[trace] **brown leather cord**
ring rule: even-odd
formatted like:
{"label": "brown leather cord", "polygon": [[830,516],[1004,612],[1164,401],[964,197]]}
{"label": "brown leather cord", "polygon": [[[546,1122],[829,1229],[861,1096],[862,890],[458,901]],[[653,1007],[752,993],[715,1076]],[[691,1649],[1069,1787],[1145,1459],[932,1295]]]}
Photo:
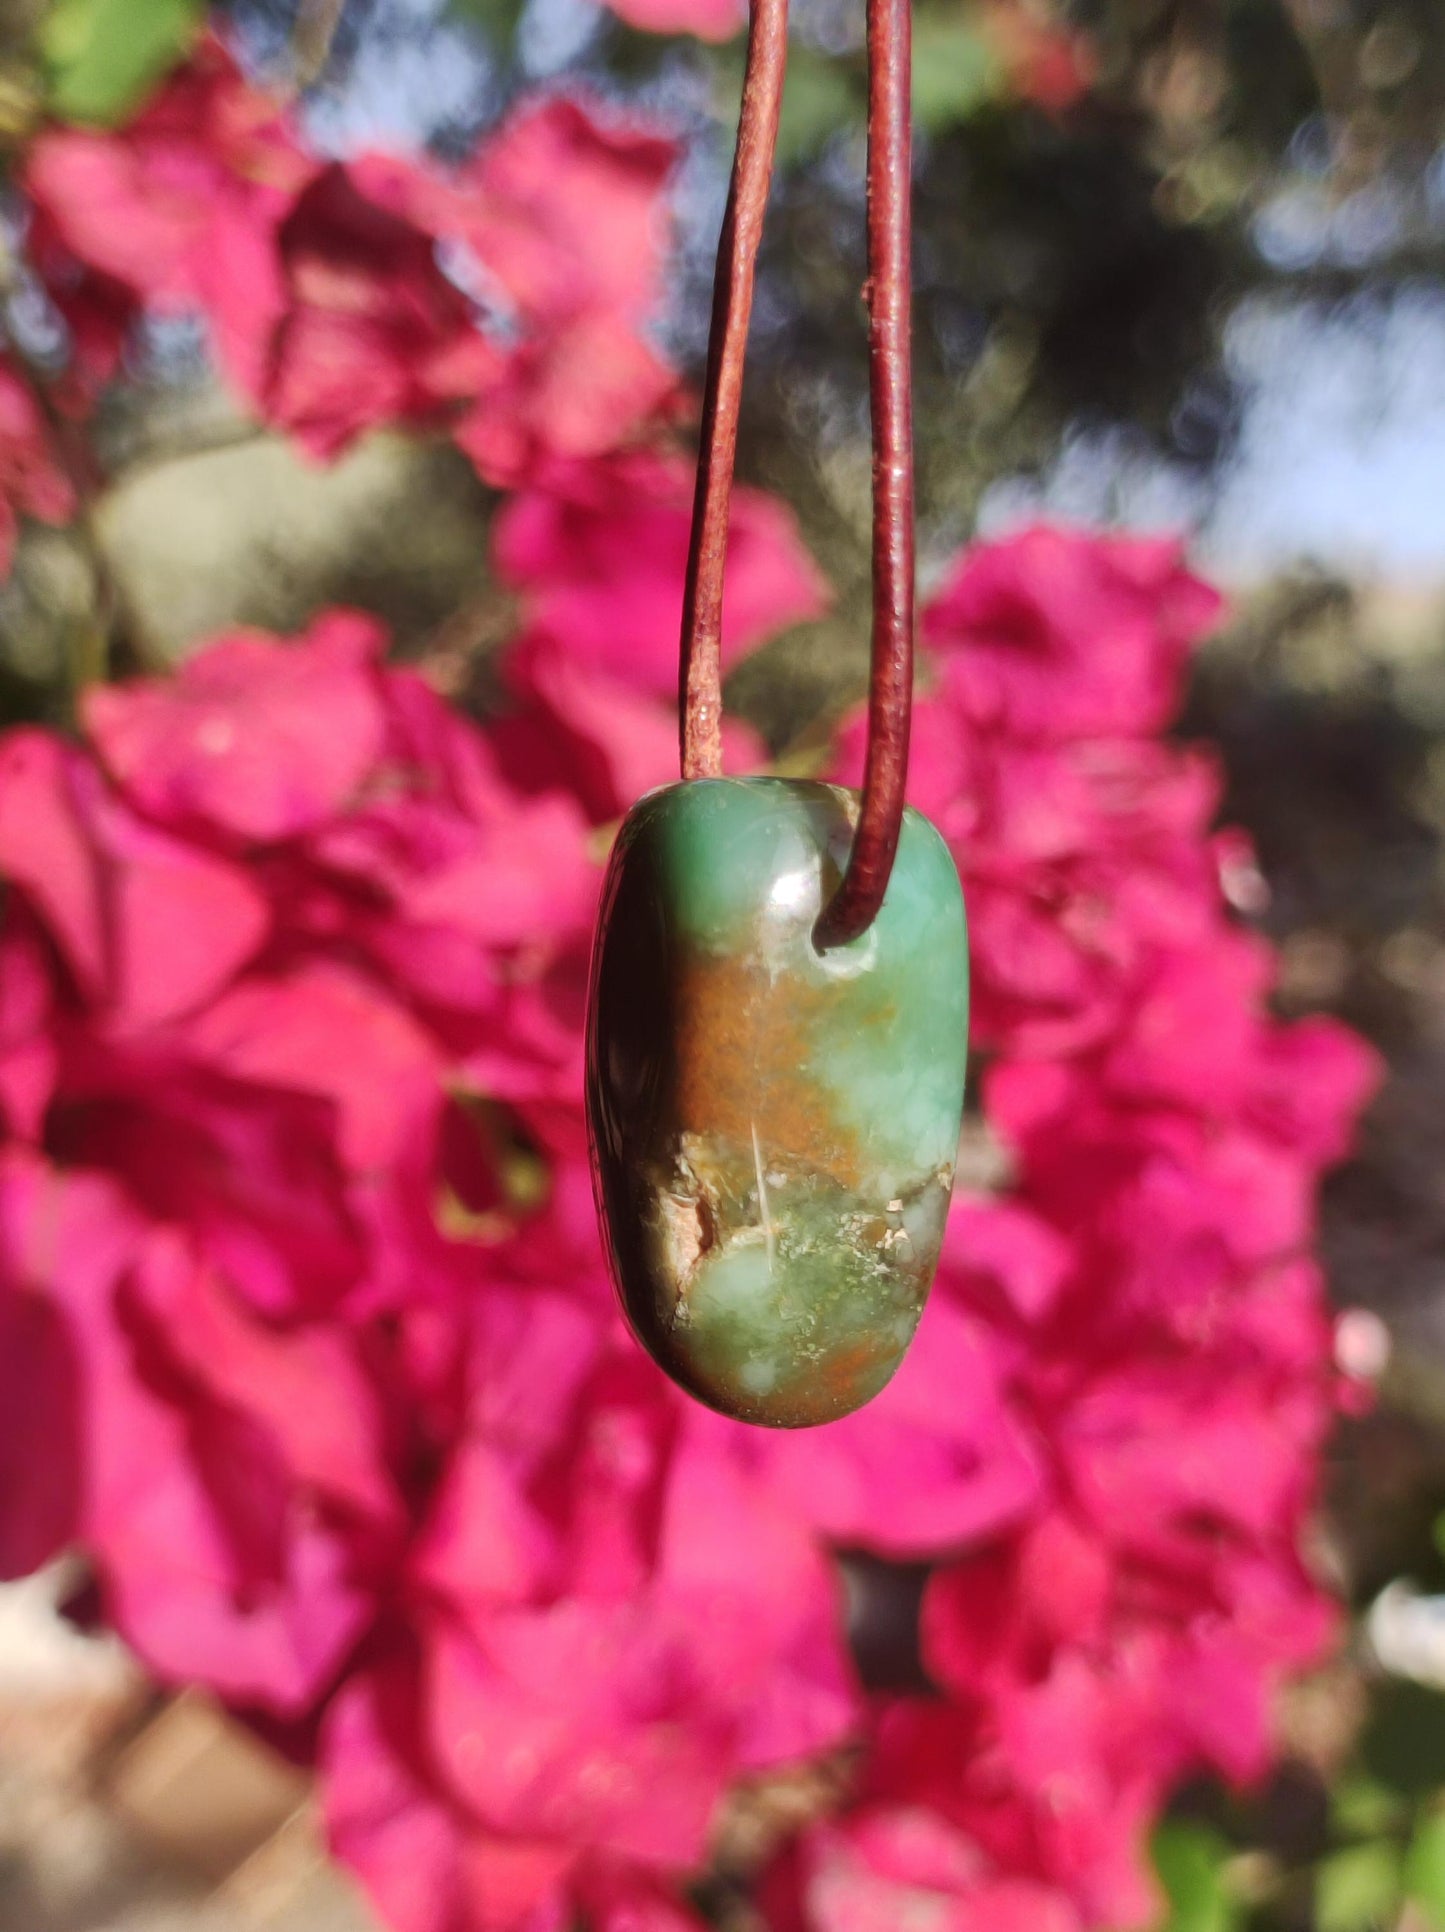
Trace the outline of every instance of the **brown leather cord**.
{"label": "brown leather cord", "polygon": [[[860,814],[844,878],[814,928],[819,948],[842,945],[866,932],[882,904],[899,840],[906,784],[913,677],[914,514],[910,320],[911,0],[867,0],[868,90],[867,226],[870,394],[873,443],[873,624],[868,739]],[[786,0],[753,0],[738,146],[718,257],[682,633],[681,742],[683,778],[718,776],[722,773],[720,633],[729,505],[756,255],[771,176],[786,53]]]}
{"label": "brown leather cord", "polygon": [[743,375],[758,250],[771,180],[786,63],[787,0],[751,0],[748,46],[736,154],[719,245],[703,403],[700,446],[683,609],[680,684],[681,763],[684,780],[722,775],[720,638],[729,513]]}
{"label": "brown leather cord", "polygon": [[866,758],[860,815],[843,881],[815,925],[814,940],[821,949],[844,944],[867,931],[882,903],[896,853],[904,807],[912,704],[915,566],[911,370],[911,27],[910,0],[867,0],[868,105],[867,221],[870,397],[873,445],[873,627]]}

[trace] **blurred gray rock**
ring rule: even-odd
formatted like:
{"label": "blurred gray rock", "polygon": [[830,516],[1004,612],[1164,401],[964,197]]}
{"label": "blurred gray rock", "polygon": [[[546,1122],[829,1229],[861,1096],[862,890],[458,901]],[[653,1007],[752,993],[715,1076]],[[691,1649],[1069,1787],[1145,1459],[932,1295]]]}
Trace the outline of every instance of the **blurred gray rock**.
{"label": "blurred gray rock", "polygon": [[485,585],[488,494],[463,459],[448,447],[388,436],[369,437],[329,467],[309,462],[279,437],[246,434],[222,446],[140,462],[122,475],[97,506],[96,528],[120,601],[122,631],[138,657],[157,666],[182,657],[210,634],[236,623],[292,631],[325,605],[352,602],[374,610],[392,626],[400,649],[415,648],[463,602],[474,602]]}

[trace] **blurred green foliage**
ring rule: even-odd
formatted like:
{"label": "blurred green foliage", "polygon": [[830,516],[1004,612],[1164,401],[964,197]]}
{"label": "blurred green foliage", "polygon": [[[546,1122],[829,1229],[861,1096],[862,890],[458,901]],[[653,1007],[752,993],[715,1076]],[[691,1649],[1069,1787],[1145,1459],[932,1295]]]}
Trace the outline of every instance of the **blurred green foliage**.
{"label": "blurred green foliage", "polygon": [[50,109],[61,118],[81,123],[108,126],[126,121],[154,85],[188,49],[205,17],[205,0],[58,0],[41,22],[39,41]]}
{"label": "blurred green foliage", "polygon": [[1445,1932],[1445,1695],[1410,1682],[1373,1680],[1362,1730],[1347,1760],[1331,1774],[1296,1764],[1281,1774],[1269,1791],[1233,1798],[1215,1791],[1192,1791],[1180,1812],[1157,1829],[1151,1849],[1167,1908],[1156,1932],[1402,1932]]}
{"label": "blurred green foliage", "polygon": [[1345,1847],[1326,1856],[1320,1863],[1315,1878],[1316,1921],[1319,1932],[1366,1932],[1390,1922],[1400,1896],[1400,1861],[1397,1847],[1381,1840]]}
{"label": "blurred green foliage", "polygon": [[1168,1903],[1167,1932],[1236,1932],[1242,1917],[1240,1904],[1230,1891],[1226,1869],[1232,1848],[1217,1830],[1185,1819],[1167,1820],[1156,1832],[1151,1846],[1159,1881]]}
{"label": "blurred green foliage", "polygon": [[[1007,75],[993,46],[970,11],[936,5],[919,7],[914,16],[912,77],[915,128],[926,136],[960,124],[1007,92]],[[866,120],[866,65],[861,52],[833,56],[801,43],[790,48],[777,151],[778,165],[785,169],[810,161],[826,144],[841,135],[862,136]],[[725,127],[734,121],[741,92],[744,50],[740,39],[711,52],[715,113]],[[464,0],[467,6],[492,4],[492,0]]]}

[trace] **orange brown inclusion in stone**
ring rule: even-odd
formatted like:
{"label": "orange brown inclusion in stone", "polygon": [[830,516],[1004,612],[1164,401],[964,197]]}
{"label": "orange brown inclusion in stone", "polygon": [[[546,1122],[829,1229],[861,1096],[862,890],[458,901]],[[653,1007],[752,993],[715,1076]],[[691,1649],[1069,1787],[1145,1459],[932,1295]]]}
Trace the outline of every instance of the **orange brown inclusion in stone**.
{"label": "orange brown inclusion in stone", "polygon": [[626,819],[610,860],[594,962],[588,1036],[588,1108],[599,1213],[623,1308],[641,1343],[686,1390],[728,1415],[777,1427],[837,1419],[868,1401],[891,1377],[912,1338],[936,1265],[953,1177],[965,1077],[968,973],[964,913],[955,865],[935,829],[909,811],[884,906],[870,930],[852,944],[820,954],[811,941],[814,922],[841,875],[857,813],[856,795],[828,785],[756,779],[696,781],[649,794]]}

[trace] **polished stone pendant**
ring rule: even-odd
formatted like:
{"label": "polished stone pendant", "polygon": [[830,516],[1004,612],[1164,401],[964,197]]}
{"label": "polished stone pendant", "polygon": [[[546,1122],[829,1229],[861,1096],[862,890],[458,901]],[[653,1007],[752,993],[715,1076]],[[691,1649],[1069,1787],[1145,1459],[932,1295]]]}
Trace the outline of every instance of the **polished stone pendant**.
{"label": "polished stone pendant", "polygon": [[910,1345],[936,1265],[953,1181],[965,1081],[968,985],[965,918],[957,871],[942,838],[926,819],[907,811],[882,910],[859,940],[821,953],[812,932],[846,865],[858,804],[855,793],[820,783],[764,779],[694,779],[644,796],[624,821],[609,863],[593,965],[588,1034],[588,1111],[599,1212],[623,1309],[642,1346],[694,1397],[735,1418],[786,1428],[826,1422],[858,1409],[885,1385]]}

